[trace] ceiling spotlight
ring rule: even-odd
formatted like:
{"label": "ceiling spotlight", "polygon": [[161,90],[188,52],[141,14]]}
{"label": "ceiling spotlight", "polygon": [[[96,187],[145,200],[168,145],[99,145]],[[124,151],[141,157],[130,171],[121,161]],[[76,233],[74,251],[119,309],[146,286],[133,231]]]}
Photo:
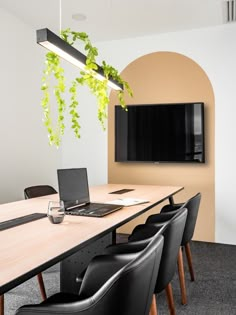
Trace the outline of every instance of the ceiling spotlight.
{"label": "ceiling spotlight", "polygon": [[79,13],[74,14],[72,15],[72,19],[76,21],[85,21],[87,19],[86,15]]}

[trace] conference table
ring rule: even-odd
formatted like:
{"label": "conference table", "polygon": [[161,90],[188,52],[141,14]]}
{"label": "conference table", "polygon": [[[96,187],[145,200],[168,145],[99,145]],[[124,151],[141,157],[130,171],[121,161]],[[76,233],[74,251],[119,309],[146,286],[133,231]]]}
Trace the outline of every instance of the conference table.
{"label": "conference table", "polygon": [[[135,185],[122,184],[108,184],[90,187],[90,200],[94,202],[108,202],[118,198],[139,198],[148,200],[149,202],[123,208],[119,210],[101,218],[66,215],[62,224],[51,224],[47,217],[38,220],[0,231],[0,295],[1,295],[53,265],[64,260],[108,234],[113,232],[119,227],[149,210],[158,204],[166,200],[172,201],[173,196],[184,188],[180,186]],[[0,205],[0,223],[9,220],[34,213],[46,213],[49,200],[58,200],[59,196],[56,194],[42,197],[18,201]],[[132,190],[123,194],[113,194],[112,192],[121,190],[124,189]]]}

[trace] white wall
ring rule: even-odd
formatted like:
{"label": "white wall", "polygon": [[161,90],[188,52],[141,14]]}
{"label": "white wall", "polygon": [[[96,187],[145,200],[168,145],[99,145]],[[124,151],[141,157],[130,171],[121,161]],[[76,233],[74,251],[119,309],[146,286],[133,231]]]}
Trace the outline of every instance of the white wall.
{"label": "white wall", "polygon": [[180,53],[192,59],[201,66],[208,76],[212,84],[215,96],[216,116],[215,145],[215,156],[216,168],[215,172],[216,216],[216,242],[232,244],[236,244],[236,215],[234,198],[236,171],[235,163],[236,149],[234,145],[235,141],[236,129],[235,116],[236,118],[236,64],[235,60],[236,52],[236,24],[232,24],[212,28],[208,28],[190,31],[171,33],[167,34],[129,39],[117,41],[107,42],[97,44],[101,56],[112,64],[116,66],[121,70],[125,68],[129,63],[141,56],[152,52],[161,51],[170,51]]}
{"label": "white wall", "polygon": [[27,186],[47,183],[54,185],[56,184],[56,171],[60,158],[60,153],[57,149],[53,148],[48,145],[46,131],[42,123],[42,113],[40,105],[41,92],[40,88],[44,57],[44,51],[36,42],[35,31],[10,14],[0,8],[0,36],[1,40],[0,59],[0,152],[0,203],[23,199],[23,189]]}

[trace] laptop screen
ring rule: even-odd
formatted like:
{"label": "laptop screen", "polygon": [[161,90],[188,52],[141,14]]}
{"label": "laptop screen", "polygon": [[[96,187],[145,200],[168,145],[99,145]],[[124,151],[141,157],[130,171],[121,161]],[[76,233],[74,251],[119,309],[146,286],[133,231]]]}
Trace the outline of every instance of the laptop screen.
{"label": "laptop screen", "polygon": [[65,202],[73,202],[76,204],[90,203],[89,193],[87,173],[87,169],[85,168],[74,168],[72,169],[57,169],[58,181],[60,199],[64,201]]}

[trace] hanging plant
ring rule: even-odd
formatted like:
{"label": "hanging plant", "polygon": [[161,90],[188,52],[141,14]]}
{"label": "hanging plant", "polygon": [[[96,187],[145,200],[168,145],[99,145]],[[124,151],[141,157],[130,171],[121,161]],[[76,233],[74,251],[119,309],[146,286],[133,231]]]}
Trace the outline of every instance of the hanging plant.
{"label": "hanging plant", "polygon": [[[98,67],[96,63],[98,52],[97,48],[93,46],[87,34],[83,32],[75,32],[68,29],[61,31],[61,38],[69,44],[72,45],[78,40],[83,42],[86,58],[86,63],[85,70],[80,71],[80,76],[76,78],[71,82],[69,87],[70,99],[70,104],[67,106],[63,96],[66,90],[64,71],[60,64],[60,57],[51,51],[46,54],[46,67],[43,73],[42,84],[43,98],[41,102],[44,114],[44,124],[47,129],[50,145],[55,145],[59,147],[65,129],[64,116],[67,109],[71,117],[71,127],[73,130],[76,137],[80,139],[80,129],[78,109],[78,99],[77,101],[78,87],[81,85],[87,85],[92,94],[96,97],[98,105],[98,118],[104,130],[105,128],[105,121],[107,118],[107,107],[109,103],[108,92],[108,78],[111,78],[123,86],[123,90],[117,91],[116,90],[121,107],[126,108],[125,98],[124,97],[125,91],[127,91],[128,95],[132,96],[132,91],[128,83],[122,79],[118,72],[115,68],[103,61],[101,67],[105,77],[102,81],[97,79],[94,74]],[[58,110],[58,116],[56,122],[53,123],[51,107],[50,90],[50,80],[53,76],[57,84],[53,88]]]}

